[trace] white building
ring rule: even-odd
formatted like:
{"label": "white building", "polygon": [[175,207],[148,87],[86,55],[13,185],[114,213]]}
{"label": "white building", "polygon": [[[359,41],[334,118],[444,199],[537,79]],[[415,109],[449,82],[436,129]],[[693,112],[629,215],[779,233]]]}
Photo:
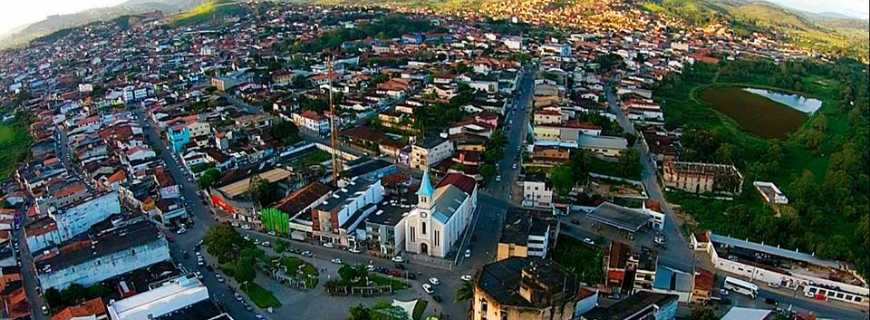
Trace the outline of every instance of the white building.
{"label": "white building", "polygon": [[554,191],[551,185],[548,184],[545,178],[533,175],[527,175],[523,182],[523,200],[522,205],[525,207],[530,207],[551,208],[553,201],[553,197]]}
{"label": "white building", "polygon": [[454,149],[452,141],[438,137],[430,137],[416,143],[412,147],[410,161],[410,167],[417,169],[421,169],[430,167],[445,159],[449,158],[453,155]]}
{"label": "white building", "polygon": [[43,291],[50,288],[63,289],[74,283],[89,286],[104,280],[171,259],[168,243],[154,224],[146,220],[142,220],[110,229],[92,236],[88,239],[69,242],[64,244],[63,250],[55,248],[34,258],[39,283]]}
{"label": "white building", "polygon": [[313,111],[308,110],[301,113],[293,113],[291,118],[293,123],[300,128],[323,135],[329,134],[330,130],[330,122],[328,118]]}
{"label": "white building", "polygon": [[121,210],[119,197],[117,190],[92,197],[70,205],[64,208],[49,208],[49,217],[53,223],[46,221],[38,228],[28,228],[26,232],[29,251],[33,253],[55,244],[71,239],[80,234],[87,232],[91,227],[115,214],[119,214]]}
{"label": "white building", "polygon": [[118,301],[111,300],[106,307],[111,319],[116,320],[148,320],[158,318],[209,299],[208,289],[195,277],[190,275],[177,278],[158,287]]}
{"label": "white building", "polygon": [[[364,219],[377,209],[376,205],[382,201],[384,196],[384,189],[379,179],[368,179],[359,177],[352,180],[323,201],[312,210],[312,232],[323,243],[331,243],[338,246],[355,248],[357,244],[356,239],[365,239]],[[359,225],[363,227],[359,236],[356,229]]]}
{"label": "white building", "polygon": [[445,257],[450,249],[468,225],[477,206],[477,187],[474,179],[463,174],[457,173],[450,173],[441,180],[435,188],[431,185],[428,170],[424,174],[419,190],[417,191],[418,201],[417,207],[411,210],[406,218],[405,229],[405,251],[412,253],[437,257]]}

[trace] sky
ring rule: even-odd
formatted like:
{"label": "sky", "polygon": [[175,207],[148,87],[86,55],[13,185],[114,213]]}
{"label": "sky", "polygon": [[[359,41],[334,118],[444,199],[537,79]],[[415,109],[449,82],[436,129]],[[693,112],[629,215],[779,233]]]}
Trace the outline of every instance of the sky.
{"label": "sky", "polygon": [[[4,34],[17,27],[42,20],[48,15],[73,13],[91,8],[111,6],[124,2],[124,0],[2,0],[0,11],[0,34]],[[870,0],[768,0],[775,3],[802,10],[813,12],[835,12],[858,18],[868,19],[868,12],[870,5]]]}

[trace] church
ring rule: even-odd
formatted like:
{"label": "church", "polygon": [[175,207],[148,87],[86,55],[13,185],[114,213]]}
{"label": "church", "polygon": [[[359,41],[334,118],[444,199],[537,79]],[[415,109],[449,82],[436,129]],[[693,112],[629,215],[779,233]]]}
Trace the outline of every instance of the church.
{"label": "church", "polygon": [[438,257],[445,257],[456,242],[460,240],[463,232],[469,224],[477,205],[477,187],[475,179],[460,173],[448,173],[435,187],[431,183],[428,170],[424,172],[421,184],[417,192],[418,202],[416,207],[409,212],[405,219],[405,252]]}

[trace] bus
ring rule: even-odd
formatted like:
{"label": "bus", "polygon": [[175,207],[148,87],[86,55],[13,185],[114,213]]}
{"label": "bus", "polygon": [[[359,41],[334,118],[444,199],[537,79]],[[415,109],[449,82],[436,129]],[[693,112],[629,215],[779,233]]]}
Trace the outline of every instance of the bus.
{"label": "bus", "polygon": [[749,282],[728,276],[726,276],[724,284],[724,288],[728,290],[742,294],[750,297],[754,299],[757,297],[758,291],[758,286]]}

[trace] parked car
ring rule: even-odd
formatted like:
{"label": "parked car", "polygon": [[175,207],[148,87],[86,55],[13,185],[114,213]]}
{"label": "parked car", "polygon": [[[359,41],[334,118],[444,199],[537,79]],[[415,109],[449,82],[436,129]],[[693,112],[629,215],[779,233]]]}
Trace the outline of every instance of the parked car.
{"label": "parked car", "polygon": [[186,229],[182,227],[183,228],[180,228],[175,232],[179,235],[183,234],[187,232],[187,229]]}
{"label": "parked car", "polygon": [[583,241],[585,243],[589,245],[595,245],[595,241],[591,240],[593,239],[588,238],[584,238]]}
{"label": "parked car", "polygon": [[266,241],[263,241],[260,245],[264,247],[269,247],[271,246],[270,242]]}
{"label": "parked car", "polygon": [[328,248],[334,248],[334,244],[331,242],[326,242],[321,246]]}
{"label": "parked car", "polygon": [[309,257],[313,256],[312,252],[307,250],[301,252],[301,255],[308,257]]}
{"label": "parked car", "polygon": [[400,263],[404,263],[405,260],[404,259],[402,256],[394,256],[392,259],[393,262]]}
{"label": "parked car", "polygon": [[468,274],[467,274],[460,276],[461,280],[466,281],[470,281],[472,280],[472,276]]}
{"label": "parked car", "polygon": [[435,277],[432,277],[428,279],[428,282],[432,284],[433,285],[439,285],[440,283],[439,279]]}
{"label": "parked car", "polygon": [[429,294],[433,294],[434,293],[434,289],[433,288],[430,284],[426,283],[425,283],[421,285],[423,286],[422,287],[425,292]]}
{"label": "parked car", "polygon": [[342,264],[342,260],[339,258],[335,258],[331,260],[329,260],[333,263],[338,264]]}
{"label": "parked car", "polygon": [[348,252],[356,254],[362,253],[360,252],[362,251],[357,248],[350,248],[349,247]]}
{"label": "parked car", "polygon": [[471,256],[471,251],[470,249],[466,249],[464,255],[465,258],[470,258]]}

